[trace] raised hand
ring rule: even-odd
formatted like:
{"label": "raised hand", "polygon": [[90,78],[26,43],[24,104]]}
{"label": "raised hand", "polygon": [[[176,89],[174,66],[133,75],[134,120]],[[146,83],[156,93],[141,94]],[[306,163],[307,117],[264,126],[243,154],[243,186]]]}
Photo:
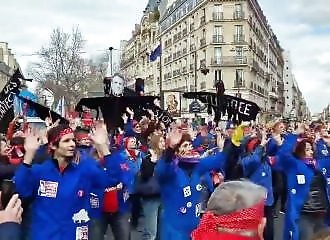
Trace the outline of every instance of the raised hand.
{"label": "raised hand", "polygon": [[126,113],[125,112],[122,116],[122,118],[125,124],[127,123],[128,119],[128,117]]}
{"label": "raised hand", "polygon": [[24,147],[26,152],[31,152],[35,153],[36,149],[37,151],[40,146],[40,144],[39,137],[40,139],[39,132],[34,129],[28,129],[28,130],[25,134],[25,140]]}
{"label": "raised hand", "polygon": [[98,145],[107,144],[109,140],[108,137],[108,133],[105,124],[98,123],[95,128],[92,134],[91,133],[91,138],[95,145]]}
{"label": "raised hand", "polygon": [[130,116],[132,120],[134,116],[134,111],[128,107],[127,106],[126,111]]}
{"label": "raised hand", "polygon": [[154,113],[151,109],[147,109],[147,111],[150,115],[150,119],[154,120],[153,119],[155,118],[155,114]]}
{"label": "raised hand", "polygon": [[222,151],[224,147],[225,141],[225,139],[223,135],[222,134],[218,134],[217,137],[217,145],[219,149],[220,150]]}
{"label": "raised hand", "polygon": [[167,143],[170,148],[173,148],[179,144],[182,138],[182,132],[180,130],[177,130],[169,132],[167,139]]}
{"label": "raised hand", "polygon": [[[22,221],[22,215],[23,209],[21,206],[21,201],[18,197],[18,194],[14,194],[16,195],[13,195],[8,204],[5,210],[0,211],[0,224],[3,223],[10,222],[19,223],[19,225]],[[1,197],[1,193],[0,195]]]}
{"label": "raised hand", "polygon": [[299,125],[298,123],[298,126],[296,130],[296,134],[301,135],[299,134],[304,134],[305,132],[306,127],[305,124],[300,123]]}
{"label": "raised hand", "polygon": [[95,129],[91,135],[91,140],[93,141],[94,145],[100,156],[104,156],[110,154],[109,147],[109,139],[107,130],[105,124],[100,123],[96,125]]}

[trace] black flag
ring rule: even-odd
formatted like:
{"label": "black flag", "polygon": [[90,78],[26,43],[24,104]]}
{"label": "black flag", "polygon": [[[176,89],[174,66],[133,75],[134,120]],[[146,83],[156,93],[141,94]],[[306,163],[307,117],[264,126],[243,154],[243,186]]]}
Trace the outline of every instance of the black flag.
{"label": "black flag", "polygon": [[227,95],[220,95],[215,93],[205,92],[189,92],[183,94],[183,97],[190,99],[197,99],[208,106],[208,114],[212,114],[212,109],[215,115],[215,121],[219,121],[223,115],[228,114],[228,121],[232,121],[236,123],[240,123],[243,121],[248,121],[255,120],[257,115],[261,111],[260,107],[256,104],[250,101],[236,97]]}
{"label": "black flag", "polygon": [[15,97],[20,91],[20,88],[21,84],[20,79],[24,79],[19,69],[17,69],[13,75],[4,87],[0,93],[0,126],[0,132],[5,133],[6,133],[10,122],[14,119],[14,105],[13,105]]}
{"label": "black flag", "polygon": [[57,113],[44,106],[40,104],[25,98],[19,96],[17,97],[26,103],[27,103],[29,107],[35,111],[37,115],[40,119],[44,120],[48,117],[51,117],[53,123],[57,121],[58,120],[60,120],[60,124],[69,124],[69,121]]}

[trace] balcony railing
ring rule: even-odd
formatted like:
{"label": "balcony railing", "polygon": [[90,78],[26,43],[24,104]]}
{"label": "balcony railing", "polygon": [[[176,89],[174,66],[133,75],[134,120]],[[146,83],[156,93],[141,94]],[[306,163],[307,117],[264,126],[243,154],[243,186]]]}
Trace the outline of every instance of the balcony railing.
{"label": "balcony railing", "polygon": [[224,42],[224,38],[223,35],[213,35],[213,43],[223,43]]}
{"label": "balcony railing", "polygon": [[212,58],[211,61],[211,65],[216,66],[229,66],[246,65],[247,63],[247,57],[237,57],[229,56],[225,56],[220,58],[221,57]]}
{"label": "balcony railing", "polygon": [[234,43],[244,43],[245,41],[245,36],[242,34],[235,34],[234,37]]}
{"label": "balcony railing", "polygon": [[224,19],[223,14],[223,12],[213,12],[212,17],[213,15],[213,21],[220,21]]}
{"label": "balcony railing", "polygon": [[240,20],[244,19],[244,17],[245,15],[243,11],[235,11],[233,14],[233,19],[236,20]]}

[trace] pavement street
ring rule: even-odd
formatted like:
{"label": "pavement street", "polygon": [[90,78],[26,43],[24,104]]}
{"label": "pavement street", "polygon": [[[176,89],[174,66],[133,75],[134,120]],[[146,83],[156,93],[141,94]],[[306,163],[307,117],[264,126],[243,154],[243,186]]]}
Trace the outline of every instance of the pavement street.
{"label": "pavement street", "polygon": [[[283,230],[284,214],[278,214],[278,218],[275,218],[274,230],[275,232],[274,240],[281,240],[283,235]],[[132,231],[132,236],[131,240],[141,240],[142,238],[142,233],[140,232],[138,232],[142,230],[142,228],[138,226],[137,231]],[[104,239],[107,240],[113,240],[113,238],[110,230],[108,230],[108,233],[106,238]]]}

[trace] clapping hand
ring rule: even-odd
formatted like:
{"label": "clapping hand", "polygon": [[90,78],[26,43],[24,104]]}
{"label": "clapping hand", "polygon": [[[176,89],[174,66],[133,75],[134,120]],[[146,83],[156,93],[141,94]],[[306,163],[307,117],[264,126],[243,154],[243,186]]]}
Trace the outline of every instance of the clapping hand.
{"label": "clapping hand", "polygon": [[217,137],[217,145],[220,151],[222,151],[224,149],[225,139],[223,135],[222,134],[218,134]]}
{"label": "clapping hand", "polygon": [[169,132],[167,139],[167,143],[170,148],[175,148],[180,142],[182,138],[182,134],[181,130],[177,129],[176,130]]}
{"label": "clapping hand", "polygon": [[134,117],[134,111],[128,107],[127,106],[126,111],[130,116],[131,119],[135,118]]}
{"label": "clapping hand", "polygon": [[[13,195],[8,204],[5,210],[0,211],[0,224],[8,222],[21,223],[22,221],[22,217],[23,209],[21,206],[21,200],[19,199],[17,194],[16,194],[14,195]],[[1,197],[1,193],[0,191],[0,195]]]}
{"label": "clapping hand", "polygon": [[128,120],[128,117],[126,113],[125,112],[122,116],[122,118],[124,122],[124,124],[126,124]]}
{"label": "clapping hand", "polygon": [[95,147],[99,154],[99,155],[104,156],[110,154],[109,147],[109,139],[107,130],[105,124],[100,123],[98,124],[97,124],[94,131],[93,132],[90,137],[93,142]]}

